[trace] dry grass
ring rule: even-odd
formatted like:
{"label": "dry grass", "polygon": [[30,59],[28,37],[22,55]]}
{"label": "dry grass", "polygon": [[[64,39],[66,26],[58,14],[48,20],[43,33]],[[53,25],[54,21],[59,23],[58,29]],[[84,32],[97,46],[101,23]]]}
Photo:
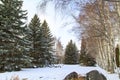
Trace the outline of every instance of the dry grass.
{"label": "dry grass", "polygon": [[[20,80],[19,76],[17,75],[13,75],[10,80]],[[28,80],[28,78],[24,78],[21,80]]]}
{"label": "dry grass", "polygon": [[[19,76],[18,75],[14,75],[9,79],[12,80],[20,80]],[[79,76],[79,78],[73,78],[69,80],[85,80],[85,77],[83,76]],[[21,80],[28,80],[28,78],[24,78]]]}
{"label": "dry grass", "polygon": [[85,80],[85,77],[79,77],[78,80]]}
{"label": "dry grass", "polygon": [[20,80],[20,79],[18,75],[13,75],[15,76],[12,76],[10,80]]}

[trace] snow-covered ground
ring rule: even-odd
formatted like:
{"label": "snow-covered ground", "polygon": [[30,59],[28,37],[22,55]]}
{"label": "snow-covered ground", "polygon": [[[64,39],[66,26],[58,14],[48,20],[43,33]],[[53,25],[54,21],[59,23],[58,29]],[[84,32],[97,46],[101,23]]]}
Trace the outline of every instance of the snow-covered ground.
{"label": "snow-covered ground", "polygon": [[[90,71],[93,70],[98,70],[99,72],[104,74],[107,78],[107,80],[119,80],[118,77],[118,75],[116,74],[109,74],[104,70],[99,67],[85,67],[78,65],[59,65],[56,69],[56,67],[49,68],[51,67],[39,68],[26,68],[22,69],[22,71],[9,72],[1,73],[0,74],[0,80],[9,80],[14,76],[18,76],[20,80],[26,79],[27,80],[63,80],[67,74],[71,73],[71,72],[75,71],[80,74],[83,75],[84,75]],[[62,67],[59,67],[60,66]]]}

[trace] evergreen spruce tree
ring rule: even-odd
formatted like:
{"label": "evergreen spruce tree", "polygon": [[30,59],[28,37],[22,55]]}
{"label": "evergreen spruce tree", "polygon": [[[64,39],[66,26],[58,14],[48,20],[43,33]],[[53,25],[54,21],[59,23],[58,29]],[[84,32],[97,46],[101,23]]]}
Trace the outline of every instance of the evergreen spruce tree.
{"label": "evergreen spruce tree", "polygon": [[40,60],[41,46],[41,42],[42,44],[41,39],[41,33],[40,28],[41,24],[38,16],[36,15],[38,14],[35,14],[30,23],[28,26],[26,34],[25,39],[28,43],[27,46],[28,44],[27,49],[29,49],[28,52],[29,54],[28,55],[31,59],[31,63],[33,63],[25,67],[32,67],[36,66],[39,67],[40,65]]}
{"label": "evergreen spruce tree", "polygon": [[79,61],[81,65],[88,66],[95,66],[96,62],[94,58],[88,53],[87,52],[86,46],[86,42],[84,38],[82,38],[81,47],[81,51]]}
{"label": "evergreen spruce tree", "polygon": [[79,61],[81,65],[85,65],[86,61],[85,57],[86,59],[86,43],[84,38],[82,38],[81,43],[81,48]]}
{"label": "evergreen spruce tree", "polygon": [[52,35],[48,26],[47,21],[46,23],[45,19],[40,28],[41,30],[41,34],[42,32],[41,37],[42,35],[41,40],[42,41],[41,44],[42,48],[41,49],[41,55],[40,53],[41,59],[41,64],[47,66],[51,65],[53,61],[53,54],[54,50],[53,49],[54,43],[54,39]]}
{"label": "evergreen spruce tree", "polygon": [[75,43],[71,42],[73,41],[71,39],[70,41],[66,47],[65,52],[65,56],[64,63],[67,64],[77,64],[78,62],[78,51],[76,46]]}
{"label": "evergreen spruce tree", "polygon": [[22,35],[23,37],[24,31],[24,22],[23,22],[26,18],[26,11],[24,11],[21,9],[22,5],[22,1],[20,0],[1,0],[0,7],[0,69],[1,71],[8,70],[20,70],[22,62],[23,52],[22,54],[24,42],[21,37]]}

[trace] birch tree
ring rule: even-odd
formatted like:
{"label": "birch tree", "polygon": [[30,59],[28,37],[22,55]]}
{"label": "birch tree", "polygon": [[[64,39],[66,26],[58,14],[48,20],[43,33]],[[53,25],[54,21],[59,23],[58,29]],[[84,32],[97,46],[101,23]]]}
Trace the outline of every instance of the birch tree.
{"label": "birch tree", "polygon": [[[118,30],[119,32],[119,29],[117,25],[118,21],[116,13],[115,4],[101,1],[97,1],[97,0],[95,2],[86,4],[86,6],[84,6],[82,12],[83,10],[83,14],[80,14],[78,23],[82,24],[83,28],[85,28],[85,31],[84,32],[87,36],[88,37],[96,38],[97,44],[97,49],[95,49],[99,51],[96,59],[98,59],[97,61],[100,65],[102,67],[107,70],[111,72],[114,72],[114,68],[116,67],[115,64],[116,66],[115,57],[115,51],[114,46],[115,48],[115,42],[117,31]],[[92,29],[92,32],[87,31],[90,29]],[[92,33],[94,34],[89,34]]]}

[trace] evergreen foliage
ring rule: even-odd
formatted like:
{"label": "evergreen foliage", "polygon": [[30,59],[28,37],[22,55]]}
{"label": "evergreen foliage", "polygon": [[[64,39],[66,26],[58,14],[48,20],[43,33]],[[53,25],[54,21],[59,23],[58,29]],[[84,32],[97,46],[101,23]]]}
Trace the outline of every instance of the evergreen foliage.
{"label": "evergreen foliage", "polygon": [[86,43],[84,38],[82,38],[81,43],[81,48],[79,61],[81,65],[82,63],[84,66],[85,60],[84,62],[86,55]]}
{"label": "evergreen foliage", "polygon": [[53,49],[54,43],[54,39],[52,35],[48,26],[47,21],[46,23],[45,19],[40,28],[41,30],[41,34],[42,32],[41,37],[42,35],[41,39],[42,43],[41,44],[42,48],[41,49],[41,55],[40,53],[41,59],[41,64],[46,65],[44,66],[48,66],[52,64],[54,60],[53,61],[53,56],[54,50]]}
{"label": "evergreen foliage", "polygon": [[80,64],[87,66],[95,66],[96,62],[94,58],[89,54],[80,54],[80,61],[81,59]]}
{"label": "evergreen foliage", "polygon": [[88,53],[87,55],[86,43],[84,38],[82,38],[81,47],[81,51],[79,61],[81,65],[90,66],[95,66],[96,62],[95,59]]}
{"label": "evergreen foliage", "polygon": [[73,41],[71,39],[70,41],[66,47],[65,52],[65,56],[64,63],[67,64],[77,64],[78,62],[78,51],[76,46],[75,43],[71,42]]}
{"label": "evergreen foliage", "polygon": [[27,15],[26,11],[24,11],[21,9],[22,5],[22,1],[20,0],[1,0],[0,7],[0,63],[1,61],[0,65],[0,69],[1,71],[10,70],[8,71],[15,70],[20,70],[20,69],[22,65],[21,61],[23,56],[22,50],[23,52],[23,46],[24,42],[22,38],[20,37],[24,35],[24,22],[23,22],[26,18],[26,13]]}
{"label": "evergreen foliage", "polygon": [[52,59],[53,55],[52,57],[53,51],[53,44],[54,46],[53,42],[53,38],[50,32],[50,30],[48,26],[46,21],[45,21],[42,23],[40,23],[40,21],[37,15],[35,14],[30,23],[28,26],[25,38],[24,38],[28,43],[26,48],[28,49],[28,54],[29,52],[28,56],[29,56],[31,60],[31,64],[30,64],[25,67],[35,67],[33,66],[38,67],[40,67],[47,66],[52,63],[53,57]]}
{"label": "evergreen foliage", "polygon": [[28,26],[25,38],[26,42],[29,42],[27,44],[28,54],[29,52],[28,56],[29,56],[31,60],[31,64],[25,67],[27,67],[40,66],[39,62],[40,64],[40,60],[41,46],[41,42],[42,44],[41,39],[41,33],[40,29],[41,25],[40,21],[37,15],[35,14]]}

